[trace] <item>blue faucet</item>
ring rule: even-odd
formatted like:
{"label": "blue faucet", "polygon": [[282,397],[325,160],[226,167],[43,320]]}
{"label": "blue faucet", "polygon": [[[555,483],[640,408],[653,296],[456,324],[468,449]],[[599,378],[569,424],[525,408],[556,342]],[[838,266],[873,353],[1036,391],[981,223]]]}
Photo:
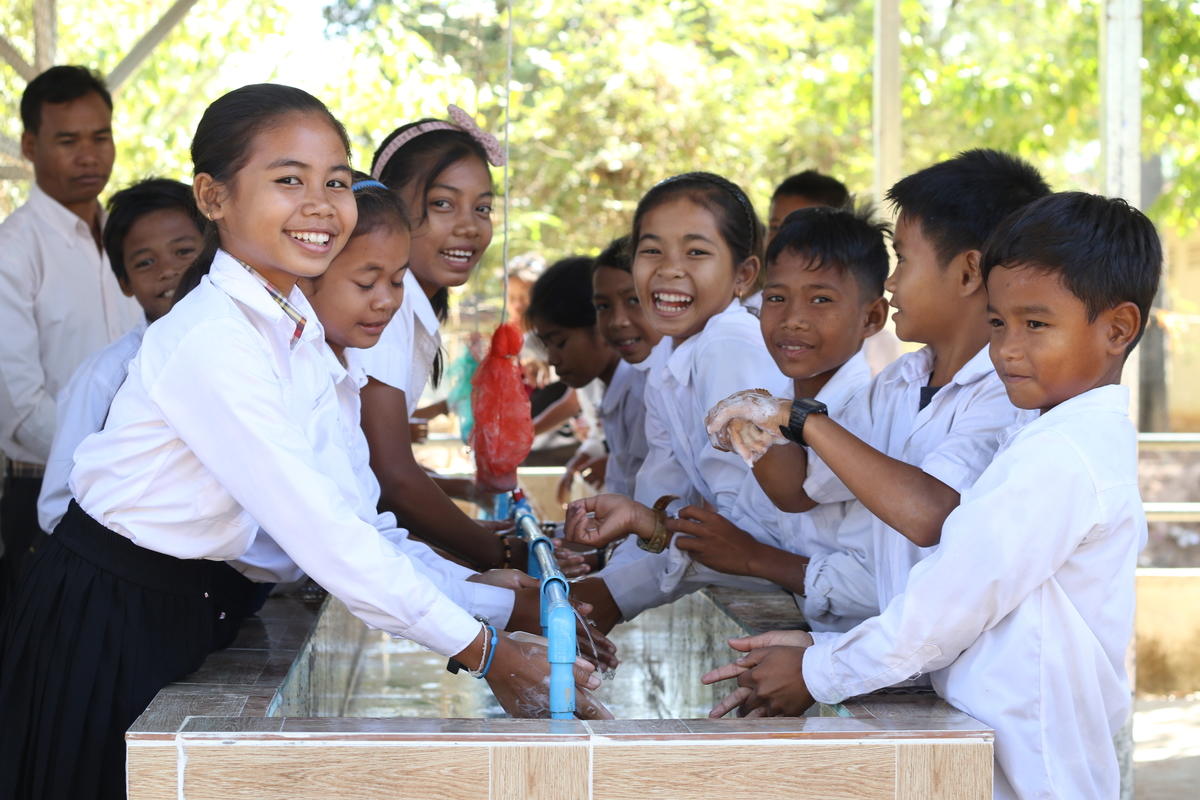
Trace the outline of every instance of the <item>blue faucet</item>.
{"label": "blue faucet", "polygon": [[545,536],[531,506],[519,487],[512,494],[506,510],[512,513],[516,528],[528,544],[529,565],[528,574],[540,580],[541,616],[540,620],[543,632],[548,641],[548,657],[550,665],[550,711],[552,719],[573,719],[575,709],[575,685],[573,669],[577,654],[576,617],[569,600],[569,585],[558,566],[552,541]]}

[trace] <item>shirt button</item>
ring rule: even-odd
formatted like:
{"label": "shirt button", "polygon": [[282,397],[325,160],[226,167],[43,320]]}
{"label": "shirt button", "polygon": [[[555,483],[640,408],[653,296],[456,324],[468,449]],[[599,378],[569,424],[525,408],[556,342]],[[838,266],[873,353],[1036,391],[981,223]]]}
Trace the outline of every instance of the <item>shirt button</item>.
{"label": "shirt button", "polygon": [[209,593],[204,591],[203,596],[205,599],[209,598]]}

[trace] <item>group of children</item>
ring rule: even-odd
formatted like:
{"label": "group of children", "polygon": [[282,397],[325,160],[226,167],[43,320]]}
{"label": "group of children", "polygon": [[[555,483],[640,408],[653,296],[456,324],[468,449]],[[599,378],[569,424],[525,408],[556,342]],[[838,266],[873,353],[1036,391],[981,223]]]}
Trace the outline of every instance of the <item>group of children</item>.
{"label": "group of children", "polygon": [[[1033,166],[997,151],[973,150],[915,173],[893,186],[896,266],[889,277],[888,227],[830,178],[806,172],[779,187],[765,229],[743,189],[718,175],[694,171],[663,180],[640,198],[629,228],[596,258],[565,258],[532,285],[524,319],[569,387],[603,386],[597,412],[605,442],[604,492],[569,505],[567,539],[611,550],[603,567],[563,549],[562,563],[583,576],[571,589],[599,632],[709,584],[792,591],[812,631],[777,631],[731,642],[744,655],[703,679],[738,683],[712,714],[784,715],[907,681],[928,682],[947,700],[996,730],[997,797],[1112,797],[1119,786],[1112,737],[1129,710],[1124,655],[1132,627],[1133,564],[1145,536],[1122,364],[1144,329],[1162,258],[1152,223],[1120,200],[1051,191]],[[467,281],[492,239],[492,174],[504,152],[461,111],[399,127],[376,150],[370,176],[351,172],[345,130],[318,99],[291,87],[255,84],[227,94],[208,107],[192,140],[193,184],[149,179],[113,196],[103,238],[122,288],[143,306],[147,323],[89,360],[66,388],[38,515],[50,537],[33,558],[0,623],[0,795],[27,798],[123,797],[123,732],[161,687],[193,670],[260,605],[269,584],[308,574],[370,625],[421,643],[486,679],[509,711],[537,706],[547,672],[544,649],[503,631],[538,631],[537,584],[522,573],[520,541],[463,514],[450,497],[479,494],[426,474],[412,455],[409,424],[426,383],[439,381],[448,290]],[[899,339],[921,345],[873,377],[863,346],[888,320],[887,290]],[[577,662],[580,715],[605,713],[590,697],[596,663]]]}
{"label": "group of children", "polygon": [[[997,797],[1116,797],[1120,783],[1113,739],[1128,714],[1130,692],[1123,662],[1133,626],[1133,570],[1146,534],[1137,483],[1135,432],[1120,379],[1123,363],[1142,333],[1158,283],[1163,254],[1152,223],[1125,202],[1082,193],[1053,193],[1032,165],[1002,153],[976,149],[908,176],[888,191],[899,218],[892,241],[897,263],[889,277],[885,227],[866,208],[813,206],[786,215],[767,244],[758,321],[745,310],[758,268],[757,222],[745,193],[717,176],[699,173],[668,178],[644,196],[633,217],[629,284],[644,323],[663,338],[639,363],[649,363],[643,400],[646,454],[633,486],[577,501],[568,508],[568,539],[595,547],[620,542],[604,570],[575,584],[602,630],[702,586],[783,587],[796,595],[811,631],[777,631],[730,642],[743,656],[703,678],[738,683],[712,714],[795,715],[811,706],[902,684],[924,685],[996,730]],[[872,377],[862,347],[887,319],[887,289],[898,338],[922,345]],[[531,307],[533,326],[552,344],[562,333]],[[594,279],[596,308],[608,306],[598,268]],[[609,460],[623,457],[617,437]]]}

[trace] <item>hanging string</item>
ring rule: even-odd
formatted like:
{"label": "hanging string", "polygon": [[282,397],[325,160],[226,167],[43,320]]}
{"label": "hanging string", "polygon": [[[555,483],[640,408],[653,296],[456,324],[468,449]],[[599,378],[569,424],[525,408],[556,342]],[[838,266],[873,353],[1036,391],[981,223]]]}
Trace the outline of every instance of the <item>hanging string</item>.
{"label": "hanging string", "polygon": [[501,325],[507,321],[507,306],[509,247],[510,187],[509,173],[510,153],[511,87],[513,68],[513,45],[512,0],[506,2],[506,62],[504,91],[505,101],[505,112],[503,130],[503,142],[505,161],[503,168],[503,185],[504,211],[502,231],[502,286]]}

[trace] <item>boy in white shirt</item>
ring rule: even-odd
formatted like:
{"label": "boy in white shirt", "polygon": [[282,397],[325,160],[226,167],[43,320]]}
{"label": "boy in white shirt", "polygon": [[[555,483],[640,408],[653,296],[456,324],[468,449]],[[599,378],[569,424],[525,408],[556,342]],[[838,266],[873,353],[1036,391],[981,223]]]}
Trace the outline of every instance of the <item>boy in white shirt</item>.
{"label": "boy in white shirt", "polygon": [[1027,422],[1007,432],[1000,453],[945,521],[940,550],[914,567],[906,589],[879,615],[841,636],[821,636],[816,640],[774,632],[732,643],[750,654],[704,677],[707,682],[737,676],[739,687],[712,712],[719,716],[737,705],[754,714],[796,714],[816,700],[831,703],[881,688],[913,674],[930,672],[936,691],[949,702],[995,729],[995,795],[999,798],[1117,798],[1121,784],[1112,737],[1128,715],[1130,693],[1123,660],[1133,627],[1135,561],[1147,535],[1137,479],[1136,430],[1128,416],[1129,390],[1119,385],[1124,360],[1143,332],[1161,271],[1161,246],[1151,221],[1123,201],[1074,192],[1049,196],[1014,214],[998,229],[983,253],[981,267],[989,293],[990,355],[1013,404],[1032,412]]}
{"label": "boy in white shirt", "polygon": [[[876,377],[863,401],[840,420],[830,420],[822,403],[810,398],[775,401],[773,417],[756,420],[769,449],[753,468],[759,483],[779,508],[792,512],[806,511],[820,501],[857,498],[873,515],[871,544],[879,609],[903,589],[909,570],[937,544],[942,523],[993,457],[1002,431],[1019,418],[987,356],[986,292],[980,267],[981,248],[990,233],[1007,215],[1050,191],[1035,167],[998,151],[973,150],[910,175],[893,186],[887,195],[900,211],[894,238],[897,266],[885,285],[892,294],[896,332],[902,340],[925,343],[924,349],[903,356]],[[735,403],[713,417],[709,429],[720,438],[725,425],[740,414]],[[779,436],[807,419],[804,436]],[[808,475],[802,485],[796,475]]]}
{"label": "boy in white shirt", "polygon": [[150,178],[115,193],[110,200],[102,238],[111,268],[123,293],[136,299],[144,312],[145,320],[124,336],[83,362],[56,400],[57,425],[38,502],[38,518],[42,530],[51,534],[65,513],[72,497],[67,481],[74,463],[74,450],[84,438],[102,428],[113,398],[127,374],[128,364],[137,351],[147,326],[169,311],[181,277],[201,250],[203,222],[188,184],[164,178]]}

